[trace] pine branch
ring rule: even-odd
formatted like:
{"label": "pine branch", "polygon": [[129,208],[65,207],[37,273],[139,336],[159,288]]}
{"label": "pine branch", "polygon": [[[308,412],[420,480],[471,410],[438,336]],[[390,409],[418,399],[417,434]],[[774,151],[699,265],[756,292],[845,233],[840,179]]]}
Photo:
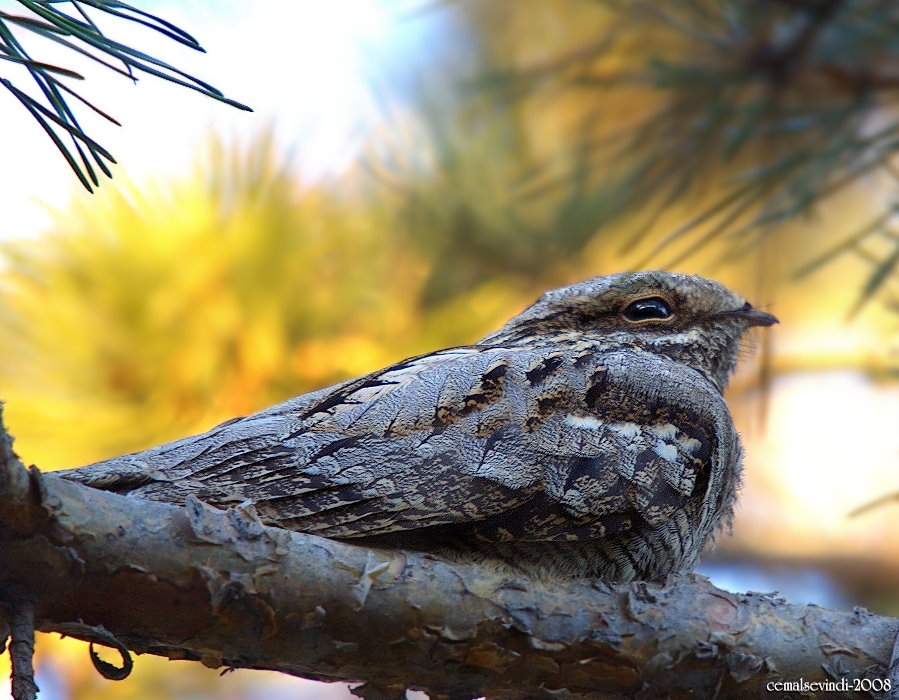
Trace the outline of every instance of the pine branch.
{"label": "pine branch", "polygon": [[[107,164],[116,162],[111,154],[90,138],[82,128],[67,101],[67,95],[75,98],[112,123],[119,124],[116,120],[72,90],[64,80],[83,80],[83,76],[69,69],[32,59],[19,38],[22,32],[52,41],[134,81],[138,72],[163,79],[239,109],[251,111],[249,107],[228,98],[215,87],[159,59],[117,41],[105,34],[91,18],[86,8],[149,28],[188,48],[203,51],[196,39],[167,21],[126,4],[112,0],[71,0],[67,3],[56,0],[16,0],[32,15],[17,15],[0,11],[0,59],[25,67],[41,93],[38,99],[16,86],[8,78],[0,78],[0,83],[14,95],[43,128],[88,191],[100,184],[94,165],[108,177],[112,175]],[[64,12],[63,5],[71,5],[72,14]]]}
{"label": "pine branch", "polygon": [[[735,595],[714,588],[703,576],[686,576],[661,584],[640,583],[618,586],[585,583],[555,584],[506,577],[477,567],[452,564],[420,554],[368,549],[262,525],[247,506],[221,512],[192,499],[186,508],[121,496],[24,469],[12,453],[8,437],[0,443],[0,602],[12,610],[32,605],[36,628],[118,648],[127,664],[127,650],[196,661],[215,667],[271,669],[320,680],[367,680],[360,693],[368,697],[400,697],[404,687],[428,690],[432,698],[499,697],[644,697],[650,691],[736,698],[761,697],[769,681],[884,679],[899,621],[858,610],[846,613],[796,605],[762,594]],[[97,668],[110,678],[125,672],[103,661]]]}

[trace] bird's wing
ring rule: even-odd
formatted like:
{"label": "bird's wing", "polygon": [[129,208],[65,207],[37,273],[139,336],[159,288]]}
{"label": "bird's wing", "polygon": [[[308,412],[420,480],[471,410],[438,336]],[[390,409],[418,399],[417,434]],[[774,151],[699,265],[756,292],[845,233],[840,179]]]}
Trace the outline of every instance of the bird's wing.
{"label": "bird's wing", "polygon": [[695,387],[677,375],[678,365],[647,358],[655,373],[643,382],[628,383],[635,359],[572,346],[564,350],[470,346],[443,351],[405,361],[356,380],[298,398],[249,417],[225,423],[205,434],[63,474],[89,485],[169,502],[182,502],[188,492],[218,507],[251,500],[264,520],[295,530],[348,539],[457,523],[479,523],[476,536],[489,540],[551,540],[591,538],[629,528],[635,516],[652,523],[671,516],[673,509],[709,486],[711,466],[719,459],[715,423],[704,418],[707,401],[721,401],[713,387],[677,415],[673,406],[683,403],[671,387],[696,395]]}
{"label": "bird's wing", "polygon": [[504,374],[508,367],[502,350],[473,346],[442,351],[404,361],[364,377],[300,397],[248,417],[229,421],[203,434],[58,474],[96,488],[181,504],[189,493],[217,507],[252,501],[263,520],[291,529],[338,537],[349,537],[415,529],[437,524],[481,519],[526,501],[539,487],[539,469],[514,455],[524,451],[525,436],[509,424],[522,421],[523,407],[521,396],[511,400],[504,388]]}

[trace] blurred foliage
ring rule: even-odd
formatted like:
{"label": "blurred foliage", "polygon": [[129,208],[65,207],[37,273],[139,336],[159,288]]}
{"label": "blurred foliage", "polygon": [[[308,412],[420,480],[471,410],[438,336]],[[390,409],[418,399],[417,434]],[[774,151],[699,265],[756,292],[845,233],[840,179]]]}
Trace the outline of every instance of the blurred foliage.
{"label": "blurred foliage", "polygon": [[[94,164],[107,176],[112,177],[107,163],[115,163],[114,157],[83,130],[68,101],[72,97],[112,123],[118,122],[71,88],[71,81],[84,79],[83,75],[70,69],[32,58],[23,41],[23,36],[38,37],[65,47],[74,56],[84,56],[132,81],[137,82],[136,72],[158,77],[243,110],[250,108],[225,97],[218,89],[152,56],[123,44],[106,35],[94,21],[101,16],[112,17],[146,27],[182,45],[203,52],[199,43],[189,34],[163,19],[121,2],[108,0],[15,0],[29,14],[21,15],[0,10],[0,60],[23,67],[38,87],[43,98],[35,98],[5,77],[0,77],[0,83],[16,97],[47,133],[85,188],[90,191],[99,184]],[[63,10],[66,5],[71,6],[71,15]]]}
{"label": "blurred foliage", "polygon": [[[880,293],[889,302],[895,301],[899,264],[899,236],[892,230],[896,184],[892,161],[899,145],[899,122],[893,109],[899,76],[899,5],[891,0],[691,0],[671,4],[642,0],[534,0],[523,13],[517,5],[499,0],[478,0],[457,3],[478,41],[481,61],[470,77],[473,89],[495,97],[525,143],[528,162],[518,169],[516,211],[541,205],[555,215],[550,219],[559,249],[590,237],[576,230],[588,221],[594,233],[613,223],[628,226],[627,250],[649,245],[633,262],[640,267],[650,260],[669,268],[719,242],[723,258],[739,260],[777,230],[779,247],[788,234],[780,227],[786,221],[815,214],[824,200],[853,185],[880,190],[879,206],[815,259],[806,254],[793,268],[811,270],[842,253],[855,252],[869,268],[868,282],[858,282],[862,302]],[[671,211],[680,211],[680,223],[671,225]]]}
{"label": "blurred foliage", "polygon": [[382,187],[379,196],[392,200],[398,225],[408,229],[411,240],[423,257],[441,262],[431,268],[424,293],[425,302],[432,305],[451,298],[483,280],[511,277],[530,287],[535,279],[566,279],[564,268],[596,233],[596,224],[580,189],[575,187],[556,197],[533,198],[522,190],[526,175],[535,165],[534,145],[519,113],[498,101],[496,95],[480,93],[461,96],[422,89],[415,102],[418,112],[412,125],[396,134],[381,134],[381,154],[373,155],[369,163]]}
{"label": "blurred foliage", "polygon": [[57,214],[58,228],[41,239],[8,242],[1,251],[9,266],[0,280],[0,384],[13,432],[44,469],[136,449],[221,420],[389,362],[417,319],[415,306],[423,263],[407,254],[401,235],[385,239],[386,213],[357,197],[304,186],[286,163],[280,162],[268,138],[240,151],[216,145],[193,179],[168,185],[128,184],[102,191],[89,203]]}

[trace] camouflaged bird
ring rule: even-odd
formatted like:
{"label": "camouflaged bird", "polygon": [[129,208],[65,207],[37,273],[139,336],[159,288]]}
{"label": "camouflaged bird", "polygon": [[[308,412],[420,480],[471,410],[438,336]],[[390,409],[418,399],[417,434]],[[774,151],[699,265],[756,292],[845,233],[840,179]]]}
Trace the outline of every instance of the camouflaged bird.
{"label": "camouflaged bird", "polygon": [[741,446],[722,394],[737,361],[742,337],[751,326],[769,326],[777,321],[714,281],[666,272],[643,272],[600,277],[549,292],[494,333],[472,345],[439,350],[297,398],[251,416],[227,422],[203,434],[61,474],[66,478],[111,491],[180,504],[189,493],[219,508],[250,501],[265,523],[365,545],[427,551],[457,560],[489,562],[534,576],[565,578],[593,577],[609,581],[653,579],[694,567],[705,544],[719,528],[729,526],[741,473]]}

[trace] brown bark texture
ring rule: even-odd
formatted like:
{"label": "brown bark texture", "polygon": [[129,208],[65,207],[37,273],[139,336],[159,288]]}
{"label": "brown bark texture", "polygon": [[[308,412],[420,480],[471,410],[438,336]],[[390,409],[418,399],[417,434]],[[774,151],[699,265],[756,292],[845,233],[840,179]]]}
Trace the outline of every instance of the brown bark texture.
{"label": "brown bark texture", "polygon": [[368,698],[401,696],[405,688],[425,689],[432,698],[510,697],[521,698],[786,697],[765,691],[769,681],[848,681],[848,691],[821,693],[829,697],[871,697],[880,693],[853,693],[853,689],[882,687],[899,621],[860,610],[842,612],[792,604],[766,594],[733,594],[715,588],[701,575],[684,576],[661,583],[606,584],[541,582],[412,553],[364,548],[262,525],[250,505],[221,511],[190,497],[185,508],[103,492],[24,468],[9,449],[0,450],[0,636],[22,605],[33,609],[35,628],[133,651],[196,660],[208,666],[267,669],[320,680],[367,681],[359,693]]}

